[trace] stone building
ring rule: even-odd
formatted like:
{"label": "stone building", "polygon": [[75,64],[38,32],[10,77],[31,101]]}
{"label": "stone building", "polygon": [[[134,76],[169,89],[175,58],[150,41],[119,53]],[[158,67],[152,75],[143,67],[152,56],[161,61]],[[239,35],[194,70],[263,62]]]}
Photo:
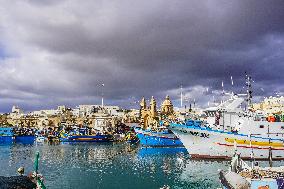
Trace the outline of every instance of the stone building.
{"label": "stone building", "polygon": [[145,129],[155,129],[157,128],[159,124],[159,120],[156,106],[156,102],[153,96],[152,97],[150,102],[150,106],[148,108],[144,97],[142,99],[140,103],[140,125]]}
{"label": "stone building", "polygon": [[173,105],[168,95],[167,95],[164,101],[161,106],[161,116],[170,116],[174,115],[174,110]]}
{"label": "stone building", "polygon": [[252,110],[257,111],[261,111],[268,115],[271,114],[276,114],[274,113],[281,114],[283,111],[284,113],[284,97],[282,96],[278,97],[274,97],[264,98],[263,102],[252,104]]}

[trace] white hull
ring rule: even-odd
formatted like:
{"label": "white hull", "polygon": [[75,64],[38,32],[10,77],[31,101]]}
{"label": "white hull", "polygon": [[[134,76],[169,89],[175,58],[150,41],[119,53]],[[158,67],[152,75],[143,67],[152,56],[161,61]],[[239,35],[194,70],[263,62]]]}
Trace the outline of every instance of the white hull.
{"label": "white hull", "polygon": [[284,160],[284,149],[283,140],[275,138],[271,139],[263,137],[255,136],[251,136],[244,134],[239,134],[228,132],[224,132],[205,128],[197,127],[193,127],[177,124],[171,124],[170,128],[179,138],[188,151],[192,158],[197,158],[226,159],[230,159],[234,154],[236,150],[241,154],[242,159],[251,159],[253,152],[253,157],[256,159],[260,159],[267,160],[269,156],[269,148],[271,148],[273,160]]}

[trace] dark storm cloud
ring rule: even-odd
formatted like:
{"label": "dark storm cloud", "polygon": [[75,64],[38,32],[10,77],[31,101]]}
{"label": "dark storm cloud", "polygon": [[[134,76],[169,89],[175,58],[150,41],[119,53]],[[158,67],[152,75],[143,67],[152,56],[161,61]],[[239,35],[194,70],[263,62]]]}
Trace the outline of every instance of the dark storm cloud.
{"label": "dark storm cloud", "polygon": [[[222,90],[220,82],[224,81],[226,90],[232,90],[230,75],[234,78],[234,89],[238,92],[243,90],[245,71],[253,76],[257,85],[255,95],[271,95],[268,84],[278,91],[283,89],[282,82],[284,41],[282,18],[284,18],[284,2],[279,0],[250,1],[216,1],[212,0],[204,1],[110,1],[53,1],[12,1],[2,0],[3,20],[0,27],[5,35],[0,41],[5,43],[7,49],[18,56],[12,58],[7,58],[3,61],[1,71],[6,74],[2,76],[5,82],[1,87],[5,90],[18,90],[34,95],[36,100],[47,97],[52,97],[52,102],[48,100],[42,103],[34,102],[37,106],[64,103],[72,105],[76,103],[98,103],[102,89],[106,98],[113,103],[124,104],[131,99],[154,95],[160,99],[170,92],[173,99],[178,99],[179,87],[182,84],[191,99],[204,94],[209,97],[199,99],[200,104],[204,104],[211,96],[203,92],[207,87],[212,91]],[[12,96],[11,102],[24,98],[25,95]],[[104,82],[105,88],[100,87]],[[34,103],[30,99],[27,103]]]}

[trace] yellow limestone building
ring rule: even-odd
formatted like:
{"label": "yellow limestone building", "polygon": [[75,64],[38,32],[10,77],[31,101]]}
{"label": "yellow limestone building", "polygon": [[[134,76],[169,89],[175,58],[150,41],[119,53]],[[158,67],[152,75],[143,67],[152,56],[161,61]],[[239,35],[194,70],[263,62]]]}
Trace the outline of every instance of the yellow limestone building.
{"label": "yellow limestone building", "polygon": [[[145,98],[143,97],[140,103],[140,124],[143,129],[157,129],[157,128],[159,125],[159,121],[160,119],[158,114],[156,105],[156,101],[152,95],[149,108],[147,106]],[[170,100],[169,96],[167,95],[164,101],[161,106],[161,115],[160,113],[161,119],[170,118],[174,118],[174,112],[172,103]]]}
{"label": "yellow limestone building", "polygon": [[161,106],[161,115],[162,119],[166,117],[170,119],[173,118],[174,118],[174,108],[169,96],[170,95],[167,95]]}

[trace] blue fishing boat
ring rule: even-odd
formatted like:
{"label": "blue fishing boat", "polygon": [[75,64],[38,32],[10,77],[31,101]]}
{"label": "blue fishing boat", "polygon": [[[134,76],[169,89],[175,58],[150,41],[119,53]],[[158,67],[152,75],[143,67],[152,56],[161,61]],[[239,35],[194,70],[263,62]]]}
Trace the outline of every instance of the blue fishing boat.
{"label": "blue fishing boat", "polygon": [[14,142],[18,143],[27,144],[32,144],[34,143],[36,138],[35,133],[35,129],[22,127],[16,127],[14,128],[13,128]]}
{"label": "blue fishing boat", "polygon": [[13,128],[0,128],[0,143],[12,143],[14,139],[14,135]]}
{"label": "blue fishing boat", "polygon": [[183,146],[182,142],[169,130],[161,127],[159,130],[149,130],[151,129],[145,130],[141,128],[137,127],[136,126],[135,131],[136,133],[141,145],[144,146],[166,147],[173,146]]}
{"label": "blue fishing boat", "polygon": [[[179,146],[183,146],[182,142],[179,139],[173,132],[166,127],[164,126],[160,126],[157,130],[145,129],[147,130],[137,127],[136,126],[135,131],[140,141],[140,144],[144,146],[153,146],[160,147]],[[186,125],[191,126],[200,127],[202,123],[200,120],[193,120],[189,119],[185,121],[185,123]],[[161,120],[160,125],[163,125],[163,123]]]}
{"label": "blue fishing boat", "polygon": [[15,141],[16,143],[29,144],[33,144],[35,141],[36,137],[33,135],[17,135],[19,136],[15,136]]}
{"label": "blue fishing boat", "polygon": [[23,132],[19,132],[19,130],[12,128],[0,128],[0,143],[14,143],[12,142],[27,144],[31,144],[35,141],[35,137],[32,132],[30,133]]}

